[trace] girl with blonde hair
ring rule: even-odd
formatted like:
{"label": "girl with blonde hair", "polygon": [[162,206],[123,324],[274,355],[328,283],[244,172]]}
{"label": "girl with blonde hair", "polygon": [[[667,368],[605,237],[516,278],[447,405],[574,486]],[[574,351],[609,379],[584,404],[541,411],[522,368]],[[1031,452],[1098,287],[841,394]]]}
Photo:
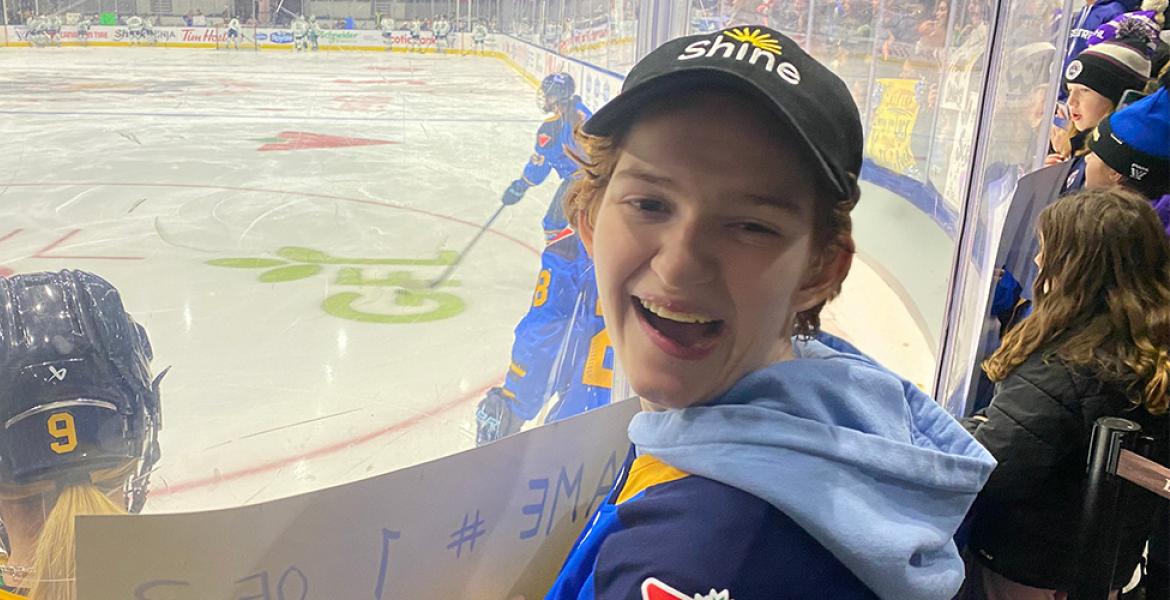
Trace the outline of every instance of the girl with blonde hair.
{"label": "girl with blonde hair", "polygon": [[118,292],[105,279],[79,270],[0,277],[0,517],[8,533],[10,559],[0,567],[0,598],[27,598],[31,600],[76,600],[75,520],[78,515],[120,514],[140,511],[146,498],[149,474],[159,456],[157,436],[160,425],[158,381],[151,373],[152,351],[144,329],[124,311]]}

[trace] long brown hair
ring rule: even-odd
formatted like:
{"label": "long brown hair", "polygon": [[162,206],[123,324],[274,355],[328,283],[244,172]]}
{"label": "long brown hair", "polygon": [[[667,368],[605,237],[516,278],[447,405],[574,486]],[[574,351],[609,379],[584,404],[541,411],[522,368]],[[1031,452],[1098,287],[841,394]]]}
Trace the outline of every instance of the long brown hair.
{"label": "long brown hair", "polygon": [[1149,202],[1131,191],[1117,187],[1084,191],[1060,199],[1040,212],[1037,227],[1041,242],[1040,270],[1034,285],[1034,312],[1006,336],[1000,348],[982,364],[991,381],[1000,381],[1038,350],[1058,358],[1071,367],[1083,368],[1101,380],[1123,385],[1135,404],[1143,404],[1151,414],[1166,414],[1170,390],[1170,242]]}

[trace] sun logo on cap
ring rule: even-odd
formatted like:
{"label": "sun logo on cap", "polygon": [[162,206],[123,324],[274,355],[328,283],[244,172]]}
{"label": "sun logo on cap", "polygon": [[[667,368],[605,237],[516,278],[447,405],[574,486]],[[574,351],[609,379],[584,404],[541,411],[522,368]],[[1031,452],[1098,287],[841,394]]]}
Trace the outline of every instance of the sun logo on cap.
{"label": "sun logo on cap", "polygon": [[769,34],[756,29],[740,28],[736,28],[725,34],[729,37],[740,42],[746,42],[758,48],[778,55],[782,54],[782,49],[780,43]]}

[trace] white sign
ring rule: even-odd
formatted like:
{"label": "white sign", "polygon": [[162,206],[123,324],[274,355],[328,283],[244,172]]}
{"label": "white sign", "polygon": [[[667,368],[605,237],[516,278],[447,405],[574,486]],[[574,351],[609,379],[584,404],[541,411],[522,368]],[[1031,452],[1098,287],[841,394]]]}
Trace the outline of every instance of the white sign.
{"label": "white sign", "polygon": [[93,600],[209,600],[410,599],[507,600],[517,595],[538,599],[548,590],[576,536],[610,491],[628,452],[627,424],[640,407],[634,399],[525,432],[487,446],[367,480],[276,501],[230,509],[188,514],[82,517],[78,521],[78,597]]}

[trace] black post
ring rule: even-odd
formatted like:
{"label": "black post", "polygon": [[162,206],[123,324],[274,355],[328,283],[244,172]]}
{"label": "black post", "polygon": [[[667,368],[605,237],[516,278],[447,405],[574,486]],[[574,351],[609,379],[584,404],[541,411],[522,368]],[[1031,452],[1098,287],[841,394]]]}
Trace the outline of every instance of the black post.
{"label": "black post", "polygon": [[1069,600],[1106,600],[1111,590],[1119,542],[1120,491],[1125,482],[1115,475],[1121,449],[1132,449],[1141,430],[1140,426],[1131,421],[1113,417],[1102,417],[1095,423],[1088,459],[1084,501],[1078,538],[1077,580],[1068,597]]}

